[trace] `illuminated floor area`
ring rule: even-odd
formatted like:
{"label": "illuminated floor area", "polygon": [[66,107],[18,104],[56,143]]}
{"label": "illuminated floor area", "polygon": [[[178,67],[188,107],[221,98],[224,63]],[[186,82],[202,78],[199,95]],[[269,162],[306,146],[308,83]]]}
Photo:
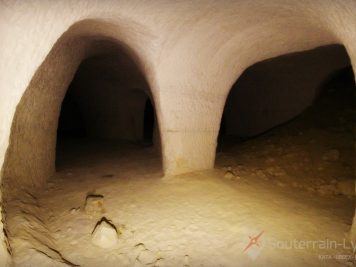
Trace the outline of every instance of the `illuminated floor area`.
{"label": "illuminated floor area", "polygon": [[[354,261],[345,257],[354,255],[352,246],[347,239],[354,211],[354,155],[353,122],[356,110],[343,102],[347,96],[331,107],[329,101],[321,102],[317,111],[311,109],[293,121],[255,138],[247,140],[225,139],[218,148],[216,170],[197,172],[175,177],[162,177],[159,154],[151,147],[129,144],[96,143],[69,141],[58,152],[58,171],[45,187],[34,194],[25,194],[12,201],[7,218],[9,224],[18,226],[12,230],[11,245],[16,266],[173,266],[352,266]],[[117,243],[107,249],[93,243],[94,229],[103,216],[114,225],[118,233]],[[86,197],[93,196],[103,196],[98,205],[87,210]],[[259,246],[249,242],[254,241],[256,236]]]}
{"label": "illuminated floor area", "polygon": [[[43,192],[36,195],[37,200],[27,205],[29,211],[37,211],[37,221],[32,219],[30,223],[37,232],[42,229],[42,234],[51,236],[51,241],[41,239],[41,234],[37,233],[39,242],[33,242],[33,238],[28,239],[32,245],[53,258],[82,266],[322,266],[349,266],[346,260],[320,260],[318,255],[352,255],[351,249],[335,248],[322,242],[344,242],[351,223],[354,209],[352,198],[333,191],[319,193],[312,189],[312,185],[304,186],[309,176],[292,184],[287,183],[292,177],[275,167],[282,161],[275,156],[275,160],[261,155],[279,153],[281,149],[275,148],[263,137],[263,141],[255,140],[249,151],[246,147],[239,158],[231,152],[218,154],[217,170],[187,174],[183,176],[161,179],[159,159],[151,148],[140,149],[128,144],[126,149],[116,150],[101,144],[101,150],[89,145],[70,154],[78,160],[69,159],[70,165],[63,163],[59,172],[48,184]],[[92,232],[96,224],[103,216],[111,221],[121,233],[118,244],[108,250],[92,244]],[[48,257],[29,248],[24,240],[15,241],[17,248],[16,263],[20,266],[57,266]],[[104,196],[104,211],[99,214],[89,214],[83,210],[87,194],[99,194]],[[250,237],[255,236],[264,231],[259,240],[260,247],[253,246],[244,252]],[[282,155],[288,158],[299,155],[291,152],[294,147],[284,147]],[[305,248],[293,240],[321,242]],[[58,255],[39,243],[53,244],[52,248],[61,253],[62,260]],[[325,167],[339,164],[321,160]],[[300,165],[303,161],[294,158],[293,162]],[[273,174],[271,165],[280,171]],[[254,158],[257,165],[253,168],[251,163]],[[270,167],[262,167],[257,164],[266,164]],[[265,145],[262,151],[258,145]]]}
{"label": "illuminated floor area", "polygon": [[[57,248],[65,259],[81,266],[267,266],[320,266],[319,254],[337,255],[350,254],[350,250],[336,249],[290,249],[292,240],[335,240],[342,243],[350,226],[353,213],[353,201],[343,196],[323,196],[289,186],[280,187],[274,181],[262,179],[248,170],[242,172],[239,180],[224,179],[224,171],[220,170],[190,174],[185,176],[161,180],[155,171],[150,172],[145,169],[147,162],[143,157],[131,166],[134,172],[126,172],[124,167],[127,157],[123,157],[118,164],[110,163],[98,163],[86,168],[77,167],[63,170],[58,174],[55,181],[48,184],[46,192],[38,196],[38,204],[42,212],[38,215],[47,226]],[[106,249],[98,247],[91,242],[91,232],[103,215],[112,222],[123,233],[119,238],[120,242],[114,248]],[[86,214],[83,210],[85,199],[88,193],[103,194],[105,213],[94,216]],[[16,258],[19,266],[45,266],[46,258],[43,254],[32,254],[24,249],[25,256]],[[258,235],[261,231],[265,233],[260,237],[261,248],[253,246],[247,252],[243,252],[249,241],[249,236]],[[326,260],[324,266],[345,266],[345,261],[340,261],[339,265],[333,260]],[[279,244],[280,248],[273,248],[274,244]],[[53,266],[53,262],[48,261],[48,266]]]}

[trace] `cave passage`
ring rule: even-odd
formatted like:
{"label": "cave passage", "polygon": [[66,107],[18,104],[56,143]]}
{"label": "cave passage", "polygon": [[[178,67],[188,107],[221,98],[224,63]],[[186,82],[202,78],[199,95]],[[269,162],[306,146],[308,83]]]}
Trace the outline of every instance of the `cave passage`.
{"label": "cave passage", "polygon": [[[324,238],[326,232],[331,240],[342,242],[345,232],[349,231],[354,211],[354,152],[355,94],[354,79],[349,60],[342,46],[332,46],[284,56],[257,63],[246,70],[233,87],[227,100],[222,121],[215,169],[162,178],[162,170],[154,101],[147,82],[132,59],[120,49],[102,49],[103,43],[98,43],[101,52],[85,58],[78,66],[66,88],[46,86],[56,79],[46,73],[35,77],[17,112],[6,174],[7,189],[12,193],[16,187],[11,179],[17,175],[27,182],[29,172],[35,178],[42,174],[47,179],[32,191],[26,190],[5,199],[7,236],[16,266],[53,266],[65,262],[72,266],[158,266],[178,266],[188,262],[198,265],[211,266],[211,259],[221,258],[221,251],[226,252],[226,266],[235,266],[238,259],[244,265],[251,263],[243,252],[249,237],[265,232],[264,237],[280,240]],[[321,266],[314,258],[324,250],[305,250],[300,258],[300,251],[290,249],[280,254],[286,263],[293,258],[296,267],[310,261],[313,267]],[[52,168],[52,141],[56,141],[56,157],[55,172]],[[274,260],[276,252],[265,248],[263,257]],[[40,87],[36,85],[44,79],[47,83]],[[48,102],[61,108],[52,110]],[[31,120],[26,116],[31,107]],[[28,142],[31,136],[38,143]],[[51,88],[54,95],[45,94]],[[34,97],[39,105],[32,105]],[[30,151],[36,157],[27,157]],[[181,148],[186,140],[176,146]],[[45,106],[52,112],[45,113]],[[52,102],[45,101],[49,95]],[[341,248],[338,254],[346,253]]]}
{"label": "cave passage", "polygon": [[[28,89],[17,110],[12,133],[12,140],[7,159],[4,177],[4,208],[6,215],[6,230],[8,241],[8,249],[13,254],[14,262],[20,266],[30,261],[31,253],[45,257],[40,262],[55,260],[66,262],[66,257],[61,254],[61,242],[66,242],[63,235],[58,243],[54,241],[55,237],[49,226],[54,218],[63,224],[65,217],[57,213],[63,208],[62,204],[71,206],[69,214],[80,210],[85,220],[90,218],[87,226],[92,229],[92,220],[96,223],[109,216],[106,210],[116,210],[107,203],[104,211],[101,198],[107,200],[113,192],[107,192],[104,187],[108,186],[115,191],[118,186],[114,181],[119,184],[129,180],[144,179],[148,177],[158,179],[162,178],[162,169],[160,153],[156,146],[157,138],[153,138],[156,126],[154,106],[150,89],[143,74],[128,52],[117,43],[101,39],[87,42],[91,52],[76,63],[71,63],[72,57],[67,50],[63,50],[59,60],[57,54],[50,54],[34,76]],[[67,196],[74,192],[74,199]],[[53,197],[59,198],[52,202]]]}
{"label": "cave passage", "polygon": [[144,117],[144,139],[145,143],[149,144],[153,144],[154,127],[155,123],[155,119],[154,108],[150,99],[147,99],[145,106]]}
{"label": "cave passage", "polygon": [[281,1],[145,1],[141,0],[91,1],[32,1],[0,1],[1,46],[0,151],[1,172],[0,197],[1,220],[0,245],[0,266],[29,267],[93,267],[224,266],[285,267],[356,266],[356,168],[355,142],[356,126],[356,0]]}
{"label": "cave passage", "polygon": [[67,91],[62,103],[57,132],[56,171],[73,166],[79,166],[96,162],[112,161],[112,158],[121,158],[130,153],[147,153],[149,149],[153,150],[153,135],[155,124],[155,118],[154,108],[149,96],[149,89],[145,80],[133,62],[124,54],[116,55],[104,54],[85,59],[80,65]]}
{"label": "cave passage", "polygon": [[[287,55],[255,64],[246,70],[232,88],[228,97],[223,115],[219,137],[219,144],[217,158],[217,166],[221,165],[224,160],[220,155],[232,154],[236,156],[228,169],[233,173],[239,173],[238,166],[249,166],[256,175],[262,179],[270,180],[281,187],[288,186],[309,191],[321,196],[329,195],[337,195],[352,199],[356,196],[353,189],[355,178],[354,129],[356,113],[355,102],[355,82],[353,70],[347,58],[347,54],[338,46],[330,46],[291,55]],[[331,60],[336,64],[328,68],[325,60]]]}

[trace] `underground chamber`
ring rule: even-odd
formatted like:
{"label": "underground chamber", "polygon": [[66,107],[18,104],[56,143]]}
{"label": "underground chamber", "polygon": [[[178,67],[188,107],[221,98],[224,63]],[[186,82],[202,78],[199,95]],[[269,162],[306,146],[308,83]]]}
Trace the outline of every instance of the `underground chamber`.
{"label": "underground chamber", "polygon": [[[308,251],[317,255],[352,254],[351,227],[353,222],[355,193],[355,142],[355,79],[353,70],[346,52],[342,46],[325,46],[308,51],[285,55],[259,62],[247,68],[233,86],[228,96],[223,113],[218,141],[216,168],[221,169],[227,182],[244,188],[248,184],[255,188],[246,202],[255,211],[250,222],[253,226],[249,244],[246,240],[245,250],[251,259],[259,258],[268,249],[289,254],[293,250]],[[343,263],[334,257],[334,261],[324,262],[328,266],[336,266]],[[255,246],[251,243],[254,237],[260,238],[261,248]],[[274,225],[257,221],[270,220],[273,213],[279,219],[273,219]],[[334,245],[324,246],[325,242],[350,245],[339,245],[340,251]],[[263,198],[264,211],[258,208]],[[297,224],[304,233],[298,233]],[[299,241],[309,245],[301,247]],[[307,258],[302,252],[298,257]],[[285,209],[284,204],[289,202],[289,207]],[[315,264],[320,264],[316,255]],[[263,197],[258,194],[264,194],[269,197]],[[313,259],[307,263],[313,265]],[[291,264],[286,259],[285,264]],[[350,258],[349,265],[353,262]]]}
{"label": "underground chamber", "polygon": [[[232,153],[234,165],[239,165],[239,161],[244,161],[260,174],[262,178],[269,180],[268,176],[284,186],[291,183],[292,186],[325,195],[341,195],[354,199],[354,150],[355,94],[354,73],[346,52],[342,46],[333,45],[314,49],[309,51],[285,55],[260,62],[248,67],[231,89],[227,99],[222,118],[219,135],[218,158],[219,163],[219,154]],[[284,182],[278,181],[279,176],[286,179]],[[241,153],[236,154],[239,149],[250,154]]]}
{"label": "underground chamber", "polygon": [[[86,234],[93,235],[96,228],[99,232],[96,237],[98,243],[96,247],[105,246],[111,241],[106,240],[105,231],[113,230],[111,237],[120,235],[120,226],[115,225],[114,215],[108,215],[110,197],[104,192],[111,188],[120,187],[120,183],[128,183],[134,177],[158,179],[162,174],[158,128],[151,92],[143,74],[132,57],[121,45],[110,40],[89,39],[89,54],[76,64],[68,67],[67,62],[79,60],[70,54],[65,56],[61,55],[60,42],[37,72],[17,109],[13,126],[11,142],[3,174],[3,194],[5,227],[8,249],[16,266],[38,266],[77,265],[63,254],[62,247],[67,241],[62,232],[56,225],[60,218],[61,224],[69,220],[62,214],[67,207],[60,205],[66,203],[71,206],[66,212],[70,217],[79,213],[91,221]],[[82,40],[70,43],[74,46],[79,42],[79,49]],[[76,221],[76,226],[81,228],[82,222]],[[112,181],[121,181],[116,186]],[[77,238],[72,235],[73,243]],[[59,57],[65,60],[57,62]]]}
{"label": "underground chamber", "polygon": [[[293,257],[296,266],[319,266],[316,254],[336,252],[332,247],[325,250],[318,248],[293,249],[290,240],[315,241],[331,240],[341,242],[350,229],[354,210],[354,187],[353,137],[355,108],[354,103],[354,77],[347,54],[342,46],[330,46],[262,61],[246,69],[232,88],[226,102],[217,149],[215,169],[162,178],[159,134],[154,101],[144,76],[128,53],[114,42],[94,41],[93,53],[72,65],[73,75],[63,75],[73,57],[62,57],[63,65],[56,66],[55,55],[43,64],[54,67],[54,71],[38,73],[18,107],[4,176],[4,218],[9,250],[16,266],[77,266],[211,266],[211,260],[225,266],[235,266],[236,262],[247,265],[252,262],[259,266],[267,262],[274,266],[286,266]],[[62,89],[61,94],[47,91],[49,87]],[[252,246],[249,241],[257,239],[261,246]],[[344,253],[346,249],[336,248],[337,253]]]}

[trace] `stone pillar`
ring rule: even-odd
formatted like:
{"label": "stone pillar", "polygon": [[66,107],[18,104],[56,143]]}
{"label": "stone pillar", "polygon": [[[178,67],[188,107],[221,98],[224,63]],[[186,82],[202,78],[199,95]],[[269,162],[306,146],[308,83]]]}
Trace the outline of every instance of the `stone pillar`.
{"label": "stone pillar", "polygon": [[218,94],[213,90],[200,90],[198,86],[192,86],[196,89],[181,87],[179,80],[170,81],[177,84],[166,85],[173,89],[161,93],[156,104],[157,117],[159,118],[161,138],[163,165],[164,171],[166,175],[173,175],[198,170],[209,169],[214,167],[214,163],[221,116],[225,99],[222,94]]}

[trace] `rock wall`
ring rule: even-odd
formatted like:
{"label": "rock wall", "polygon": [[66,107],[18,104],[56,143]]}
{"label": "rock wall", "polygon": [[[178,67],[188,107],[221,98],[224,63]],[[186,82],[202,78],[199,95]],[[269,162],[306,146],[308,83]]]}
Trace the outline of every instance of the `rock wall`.
{"label": "rock wall", "polygon": [[[354,68],[356,63],[356,19],[355,14],[356,2],[352,0],[323,0],[307,1],[287,0],[222,1],[206,0],[203,5],[200,1],[144,1],[140,0],[102,1],[97,0],[83,1],[5,1],[0,2],[0,30],[2,39],[0,45],[0,116],[0,160],[3,198],[16,187],[29,188],[40,185],[54,172],[54,155],[57,124],[62,100],[77,68],[83,60],[119,46],[125,50],[138,67],[150,88],[158,121],[164,171],[168,174],[176,174],[193,170],[213,168],[218,132],[226,98],[231,88],[243,71],[258,62],[288,53],[303,51],[324,45],[339,44],[345,47]],[[4,243],[0,263],[4,267],[8,259]]]}

